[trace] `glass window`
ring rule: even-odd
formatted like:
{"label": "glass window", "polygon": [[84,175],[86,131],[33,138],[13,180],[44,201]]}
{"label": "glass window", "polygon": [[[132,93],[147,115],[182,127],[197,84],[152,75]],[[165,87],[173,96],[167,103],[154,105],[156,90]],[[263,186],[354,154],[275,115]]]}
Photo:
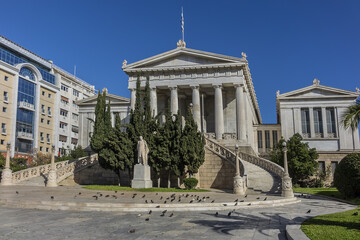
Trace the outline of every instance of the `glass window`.
{"label": "glass window", "polygon": [[45,91],[42,91],[42,96],[45,96]]}
{"label": "glass window", "polygon": [[315,133],[323,133],[322,116],[321,108],[315,108],[313,109],[314,121],[314,129]]}
{"label": "glass window", "polygon": [[51,107],[48,107],[48,114],[50,117],[52,113],[51,112]]}
{"label": "glass window", "polygon": [[327,128],[327,132],[331,134],[335,134],[334,135],[335,138],[336,128],[335,121],[335,117],[334,108],[326,108],[326,112]]}
{"label": "glass window", "polygon": [[49,148],[46,148],[46,152],[49,152]]}
{"label": "glass window", "polygon": [[306,137],[309,137],[310,131],[310,123],[309,110],[308,108],[304,108],[302,109],[301,110],[301,117],[302,129],[302,133],[306,135],[308,136]]}
{"label": "glass window", "polygon": [[69,87],[63,84],[61,84],[61,90],[64,90],[62,91],[68,92]]}
{"label": "glass window", "polygon": [[66,117],[67,117],[68,112],[62,109],[60,109],[60,115]]}
{"label": "glass window", "polygon": [[79,97],[80,92],[74,89],[73,90],[73,94],[74,96]]}
{"label": "glass window", "polygon": [[269,130],[265,130],[265,146],[268,150],[270,147],[270,131]]}
{"label": "glass window", "polygon": [[40,151],[43,151],[43,147],[41,145],[40,147]]}
{"label": "glass window", "polygon": [[276,130],[274,130],[272,131],[273,139],[273,148],[278,142],[278,135]]}
{"label": "glass window", "polygon": [[47,120],[47,124],[50,125],[50,120]]}
{"label": "glass window", "polygon": [[331,167],[332,175],[334,176],[335,171],[338,164],[338,162],[332,161],[331,163]]}
{"label": "glass window", "polygon": [[0,143],[2,146],[3,144],[4,146],[5,140],[1,139]]}
{"label": "glass window", "polygon": [[50,97],[52,96],[49,92],[48,97],[48,98],[52,98]]}
{"label": "glass window", "polygon": [[41,105],[41,110],[42,114],[45,114],[45,106],[43,105]]}
{"label": "glass window", "polygon": [[72,103],[74,108],[78,108],[78,106],[74,100],[73,103]]}
{"label": "glass window", "polygon": [[5,76],[4,79],[6,81],[8,81],[8,76]]}
{"label": "glass window", "polygon": [[262,133],[262,131],[257,131],[258,141],[258,148],[263,148]]}
{"label": "glass window", "polygon": [[41,123],[44,123],[44,118],[41,118]]}
{"label": "glass window", "polygon": [[4,101],[7,102],[8,102],[8,92],[4,91],[4,95],[3,93],[4,97]]}
{"label": "glass window", "polygon": [[7,112],[7,108],[5,107],[3,107],[3,112]]}
{"label": "glass window", "polygon": [[19,73],[20,76],[21,74],[21,76],[29,78],[29,79],[34,81],[35,80],[33,72],[28,68],[27,67],[23,67],[23,69],[22,67]]}
{"label": "glass window", "polygon": [[319,167],[318,171],[319,169],[319,173],[321,173],[325,172],[325,161],[319,161],[318,163]]}

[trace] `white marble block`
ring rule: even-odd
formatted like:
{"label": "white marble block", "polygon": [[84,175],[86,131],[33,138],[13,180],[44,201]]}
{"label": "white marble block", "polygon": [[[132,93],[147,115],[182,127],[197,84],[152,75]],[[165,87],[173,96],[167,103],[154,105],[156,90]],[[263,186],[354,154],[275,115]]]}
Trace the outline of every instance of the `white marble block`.
{"label": "white marble block", "polygon": [[150,188],[152,187],[151,172],[150,166],[146,165],[138,164],[136,164],[134,168],[134,175],[133,179],[131,183],[131,187],[134,188]]}

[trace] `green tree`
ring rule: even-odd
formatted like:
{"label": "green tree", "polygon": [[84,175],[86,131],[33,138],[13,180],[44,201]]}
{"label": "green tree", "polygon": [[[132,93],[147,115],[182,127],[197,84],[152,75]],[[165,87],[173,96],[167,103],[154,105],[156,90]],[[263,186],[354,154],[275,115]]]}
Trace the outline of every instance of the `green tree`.
{"label": "green tree", "polygon": [[351,153],[343,158],[340,162],[336,168],[334,176],[334,184],[338,191],[347,197],[360,197],[360,153]]}
{"label": "green tree", "polygon": [[191,177],[196,173],[205,160],[205,148],[204,150],[205,143],[205,139],[202,133],[198,131],[198,127],[192,116],[191,108],[189,107],[187,110],[186,121],[184,129],[182,134],[181,141],[181,154],[184,164],[187,168],[187,173],[189,173]]}
{"label": "green tree", "polygon": [[[308,143],[303,143],[301,135],[297,133],[288,140],[286,145],[288,150],[287,153],[289,174],[292,179],[293,183],[300,183],[307,179],[311,176],[315,174],[318,168],[318,164],[316,160],[318,158],[318,154],[315,148],[309,148]],[[283,141],[284,143],[285,141],[282,137],[279,142],[275,145],[274,149],[270,152],[270,160],[284,167]]]}
{"label": "green tree", "polygon": [[91,149],[98,154],[103,147],[103,142],[105,135],[105,123],[104,119],[105,115],[105,109],[106,107],[104,94],[100,93],[98,93],[97,102],[95,109],[95,119],[93,133],[91,137],[90,144]]}
{"label": "green tree", "polygon": [[352,129],[353,147],[355,151],[355,144],[354,133],[357,128],[358,128],[360,120],[360,99],[357,99],[355,103],[352,105],[348,106],[345,112],[343,113],[342,118],[342,122],[345,128],[346,129],[350,128]]}
{"label": "green tree", "polygon": [[86,151],[82,148],[83,147],[79,145],[77,146],[72,150],[71,149],[70,155],[72,159],[75,159],[87,156],[88,155]]}

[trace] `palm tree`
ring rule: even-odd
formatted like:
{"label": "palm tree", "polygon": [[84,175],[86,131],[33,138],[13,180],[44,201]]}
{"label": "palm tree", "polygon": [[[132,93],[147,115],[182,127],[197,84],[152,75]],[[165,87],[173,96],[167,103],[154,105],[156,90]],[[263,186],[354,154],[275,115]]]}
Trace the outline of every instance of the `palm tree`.
{"label": "palm tree", "polygon": [[350,127],[351,127],[353,136],[353,146],[355,150],[354,137],[354,131],[358,128],[360,120],[360,99],[357,99],[355,103],[355,104],[349,106],[343,114],[342,117],[342,122],[346,130],[347,129]]}

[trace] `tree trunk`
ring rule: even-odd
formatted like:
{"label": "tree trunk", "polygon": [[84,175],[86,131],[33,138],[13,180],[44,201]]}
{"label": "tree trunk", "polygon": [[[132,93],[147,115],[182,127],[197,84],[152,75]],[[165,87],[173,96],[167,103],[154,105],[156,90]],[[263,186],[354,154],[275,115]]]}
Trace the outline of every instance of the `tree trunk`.
{"label": "tree trunk", "polygon": [[178,184],[178,188],[180,188],[180,177],[177,178],[178,183],[176,184]]}
{"label": "tree trunk", "polygon": [[118,186],[121,186],[121,182],[120,169],[118,171]]}
{"label": "tree trunk", "polygon": [[159,175],[157,183],[157,187],[160,188],[160,177]]}
{"label": "tree trunk", "polygon": [[169,189],[171,185],[170,174],[170,170],[168,173],[168,187]]}

